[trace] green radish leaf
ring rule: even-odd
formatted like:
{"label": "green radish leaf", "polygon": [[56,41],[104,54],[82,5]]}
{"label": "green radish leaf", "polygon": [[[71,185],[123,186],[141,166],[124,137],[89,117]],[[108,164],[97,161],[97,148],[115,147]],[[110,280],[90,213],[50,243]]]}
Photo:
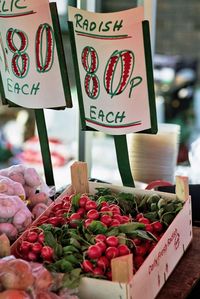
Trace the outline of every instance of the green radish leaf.
{"label": "green radish leaf", "polygon": [[79,208],[79,202],[81,195],[82,194],[76,194],[78,195],[74,195],[72,198],[72,207],[76,209],[75,210]]}
{"label": "green radish leaf", "polygon": [[81,261],[82,263],[82,257],[81,255],[81,259],[76,258],[75,256],[70,254],[70,255],[65,256],[64,259],[64,260],[68,261],[73,264],[73,268],[76,264],[77,266]]}
{"label": "green radish leaf", "polygon": [[135,198],[136,197],[132,194],[126,193],[119,193],[117,197],[118,203],[118,204],[123,211],[123,212],[125,215],[132,214],[130,215],[135,216],[137,213],[137,204]]}
{"label": "green radish leaf", "polygon": [[151,234],[150,236],[149,232],[147,232],[143,230],[135,230],[134,233],[134,237],[139,237],[143,239],[152,241],[153,240],[158,240]]}
{"label": "green radish leaf", "polygon": [[69,241],[69,239],[67,238],[62,238],[61,240],[61,244],[63,247],[68,245]]}
{"label": "green radish leaf", "polygon": [[60,268],[61,272],[65,272],[63,273],[69,272],[73,270],[73,266],[71,262],[65,259],[60,260],[61,264],[60,262]]}
{"label": "green radish leaf", "polygon": [[157,220],[158,220],[158,215],[157,211],[153,211],[155,212],[150,212],[144,213],[144,217],[149,219],[149,221],[150,219],[152,223],[153,222]]}
{"label": "green radish leaf", "polygon": [[143,229],[145,228],[145,224],[137,222],[130,222],[132,223],[123,224],[118,226],[119,231],[126,234],[131,234],[136,230],[139,228]]}
{"label": "green radish leaf", "polygon": [[169,212],[165,213],[162,215],[161,222],[164,222],[168,227],[174,219],[175,217],[175,212]]}
{"label": "green radish leaf", "polygon": [[79,268],[75,268],[77,269],[73,269],[70,273],[65,273],[63,277],[62,286],[65,288],[74,289],[78,287],[80,283],[81,277],[81,271],[83,271]]}
{"label": "green radish leaf", "polygon": [[43,224],[40,226],[38,227],[40,228],[44,231],[52,231],[53,229],[53,225],[51,224]]}
{"label": "green radish leaf", "polygon": [[63,254],[63,248],[61,244],[57,243],[55,247],[54,248],[54,252],[57,258],[60,258]]}
{"label": "green radish leaf", "polygon": [[88,246],[84,245],[81,247],[81,251],[83,252],[88,249]]}
{"label": "green radish leaf", "polygon": [[95,195],[98,197],[107,195],[111,195],[112,193],[111,189],[109,188],[104,188],[100,187],[95,189],[97,190],[97,191]]}
{"label": "green radish leaf", "polygon": [[101,221],[95,220],[93,220],[90,225],[89,225],[87,229],[93,233],[94,234],[105,234],[107,230],[107,226],[106,228],[105,225],[103,225]]}
{"label": "green radish leaf", "polygon": [[70,238],[70,242],[69,240],[70,245],[72,245],[77,248],[80,249],[81,247],[80,243],[74,238]]}
{"label": "green radish leaf", "polygon": [[48,231],[44,231],[45,239],[45,244],[53,248],[55,248],[57,245],[57,241],[54,237],[52,233],[53,232]]}
{"label": "green radish leaf", "polygon": [[74,253],[78,253],[79,251],[77,248],[71,245],[70,245],[63,247],[63,252],[64,256],[65,254]]}
{"label": "green radish leaf", "polygon": [[99,206],[101,202],[116,203],[117,203],[116,197],[112,195],[108,194],[108,195],[101,196],[96,200],[98,201],[96,201]]}
{"label": "green radish leaf", "polygon": [[145,209],[146,208],[147,200],[149,199],[149,195],[147,195],[143,196],[143,197],[140,201],[138,207],[138,208],[142,208]]}
{"label": "green radish leaf", "polygon": [[105,234],[107,236],[113,236],[111,235],[115,236],[118,236],[119,235],[119,231],[118,227],[110,227]]}

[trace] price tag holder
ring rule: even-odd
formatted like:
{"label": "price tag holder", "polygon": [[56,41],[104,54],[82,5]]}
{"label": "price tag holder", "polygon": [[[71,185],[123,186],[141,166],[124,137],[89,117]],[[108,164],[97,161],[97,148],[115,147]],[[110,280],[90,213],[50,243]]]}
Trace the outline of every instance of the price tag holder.
{"label": "price tag holder", "polygon": [[62,46],[61,35],[59,25],[57,12],[55,3],[49,4],[49,0],[28,0],[26,1],[16,0],[10,1],[1,1],[0,6],[0,62],[1,78],[0,91],[3,96],[3,104],[9,103],[12,106],[18,106],[35,109],[48,108],[63,108],[72,106],[67,70],[64,53]]}
{"label": "price tag holder", "polygon": [[149,22],[144,20],[144,11],[143,7],[139,7],[114,13],[93,13],[68,6],[68,19],[70,38],[74,62],[77,88],[81,120],[83,130],[94,130],[103,132],[114,136],[118,164],[123,184],[127,186],[134,186],[133,180],[130,168],[126,138],[126,134],[138,132],[153,133],[157,133],[157,123],[155,99],[152,62],[151,53],[149,27]]}

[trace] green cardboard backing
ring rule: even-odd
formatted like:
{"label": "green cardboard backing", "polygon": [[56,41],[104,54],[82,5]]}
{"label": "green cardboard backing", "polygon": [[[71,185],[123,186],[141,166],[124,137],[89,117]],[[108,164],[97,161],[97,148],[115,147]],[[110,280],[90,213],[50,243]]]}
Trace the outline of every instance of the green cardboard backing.
{"label": "green cardboard backing", "polygon": [[77,92],[78,96],[79,105],[81,124],[82,130],[90,130],[90,128],[86,126],[85,118],[84,105],[83,100],[81,87],[81,83],[79,71],[77,56],[77,53],[75,39],[73,27],[73,23],[69,21],[68,22],[68,26],[70,41],[71,46],[71,50],[74,66],[74,71],[75,75]]}
{"label": "green cardboard backing", "polygon": [[115,135],[114,138],[116,153],[117,157],[118,167],[122,181],[123,185],[129,187],[135,187],[135,186],[131,171],[129,159],[128,148],[127,144],[126,135]]}
{"label": "green cardboard backing", "polygon": [[49,146],[48,138],[45,120],[44,114],[44,110],[42,109],[33,110],[35,111],[35,116],[37,127],[40,144],[42,157],[46,182],[48,186],[54,186],[55,184],[54,180],[52,164],[50,151]]}
{"label": "green cardboard backing", "polygon": [[[62,36],[58,15],[56,3],[55,2],[51,2],[53,3],[50,3],[50,9],[52,20],[54,31],[55,36],[56,44],[58,55],[59,64],[61,73],[63,87],[66,103],[66,107],[70,108],[72,107],[72,101],[71,97],[70,86],[68,77],[67,68],[65,57],[64,48],[63,50]],[[60,108],[55,108],[58,109],[64,109],[65,107],[58,107]]]}
{"label": "green cardboard backing", "polygon": [[151,124],[151,128],[147,130],[142,131],[139,133],[149,133],[156,134],[158,130],[157,123],[156,105],[155,100],[154,82],[153,73],[153,68],[152,59],[151,48],[150,33],[149,26],[149,22],[145,20],[145,21],[142,22],[143,34],[144,47],[145,55],[146,71],[147,77],[147,81],[149,100],[150,114]]}

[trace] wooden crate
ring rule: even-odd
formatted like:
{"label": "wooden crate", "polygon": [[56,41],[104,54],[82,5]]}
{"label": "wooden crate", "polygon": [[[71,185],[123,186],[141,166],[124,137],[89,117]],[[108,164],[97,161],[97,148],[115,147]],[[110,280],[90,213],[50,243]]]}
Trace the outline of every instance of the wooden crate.
{"label": "wooden crate", "polygon": [[[121,283],[91,278],[83,278],[79,288],[79,295],[80,299],[112,299],[116,298],[125,299],[154,299],[174,269],[192,240],[192,226],[191,203],[191,199],[187,194],[187,187],[184,183],[179,185],[178,192],[179,196],[187,196],[182,210],[177,215],[166,231],[163,236],[154,249],[149,255],[129,283]],[[163,198],[171,199],[175,199],[177,195],[169,193],[125,187],[101,183],[95,183],[89,182],[89,193],[94,194],[96,188],[102,187],[105,188],[109,188],[116,192],[122,192],[133,193],[139,196],[155,194],[156,193],[161,194]],[[71,185],[54,201],[57,203],[61,201],[64,196],[73,193],[73,189]],[[12,245],[12,252],[15,253],[17,244],[26,232]],[[41,215],[49,215],[54,203]],[[38,218],[32,225],[37,225]]]}

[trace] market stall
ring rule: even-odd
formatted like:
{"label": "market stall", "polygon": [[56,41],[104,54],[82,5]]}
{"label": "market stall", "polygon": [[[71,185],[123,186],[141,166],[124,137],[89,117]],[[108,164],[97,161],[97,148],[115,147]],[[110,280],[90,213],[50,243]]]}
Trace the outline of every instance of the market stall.
{"label": "market stall", "polygon": [[[157,124],[150,37],[149,22],[145,20],[143,7],[112,13],[100,14],[78,9],[74,7],[68,7],[68,23],[82,130],[99,132],[110,135],[114,140],[117,162],[123,187],[100,182],[89,182],[87,163],[75,161],[70,168],[71,182],[58,196],[53,176],[52,153],[49,148],[49,142],[43,109],[63,109],[72,107],[70,85],[63,51],[56,6],[47,0],[30,0],[28,4],[19,5],[18,1],[9,5],[3,2],[0,17],[1,30],[0,35],[1,65],[1,90],[4,105],[24,107],[34,109],[45,176],[44,180],[34,168],[23,164],[14,165],[0,170],[0,223],[0,298],[72,298],[94,298],[152,299],[156,297],[188,247],[192,240],[192,212],[187,177],[176,176],[176,189],[174,193],[161,192],[156,189],[159,185],[173,184],[162,180],[147,185],[146,190],[135,188],[134,176],[130,166],[126,134],[157,134]],[[14,20],[10,29],[10,19]]]}

